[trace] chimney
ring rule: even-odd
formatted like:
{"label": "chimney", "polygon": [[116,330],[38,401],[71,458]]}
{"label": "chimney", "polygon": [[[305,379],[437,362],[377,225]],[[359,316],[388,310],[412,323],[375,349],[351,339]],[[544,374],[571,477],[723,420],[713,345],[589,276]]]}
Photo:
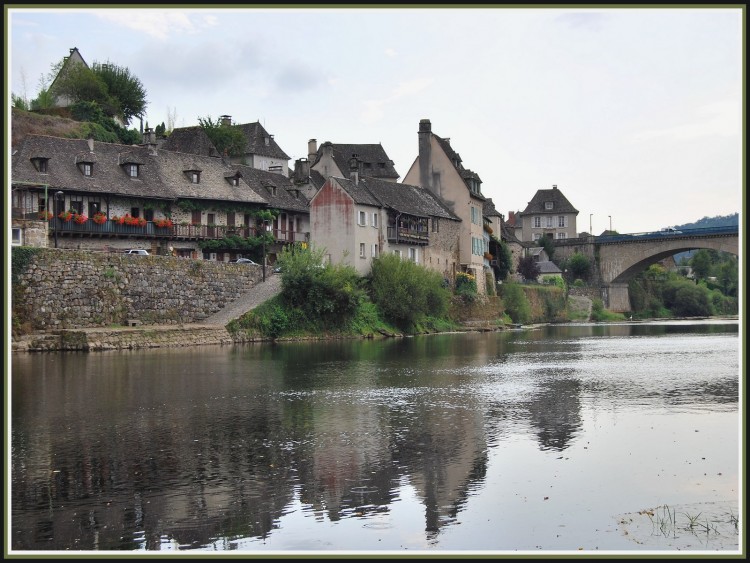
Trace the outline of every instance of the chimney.
{"label": "chimney", "polygon": [[552,188],[553,190],[557,190],[557,185],[553,185]]}
{"label": "chimney", "polygon": [[156,154],[156,149],[157,145],[156,140],[156,135],[154,130],[148,127],[146,127],[143,134],[143,144],[149,148],[149,154],[154,155]]}
{"label": "chimney", "polygon": [[310,164],[307,158],[300,158],[295,161],[294,176],[294,182],[299,183],[304,183],[308,181],[310,174]]}
{"label": "chimney", "polygon": [[349,175],[351,180],[357,185],[359,178],[359,160],[357,154],[353,154],[349,161],[349,166],[350,170]]}
{"label": "chimney", "polygon": [[87,140],[89,151],[89,152],[93,153],[94,151],[94,139],[93,134],[89,134]]}
{"label": "chimney", "polygon": [[308,162],[314,162],[317,155],[317,143],[316,139],[310,139],[308,142]]}
{"label": "chimney", "polygon": [[220,116],[220,121],[221,125],[226,126],[231,126],[231,116],[227,115],[224,115]]}
{"label": "chimney", "polygon": [[419,123],[418,142],[419,174],[419,184],[423,187],[428,189],[434,193],[434,188],[431,184],[430,172],[432,168],[431,164],[431,123],[429,119],[421,119]]}

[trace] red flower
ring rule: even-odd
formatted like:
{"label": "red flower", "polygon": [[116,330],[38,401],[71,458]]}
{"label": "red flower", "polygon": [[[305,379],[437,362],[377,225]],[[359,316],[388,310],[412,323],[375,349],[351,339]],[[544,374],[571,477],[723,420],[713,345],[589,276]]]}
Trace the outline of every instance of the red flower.
{"label": "red flower", "polygon": [[107,220],[107,218],[105,214],[101,212],[98,212],[93,215],[92,219],[95,223],[100,225],[105,223]]}
{"label": "red flower", "polygon": [[74,217],[74,222],[78,224],[84,224],[88,219],[89,218],[85,215],[81,214],[76,214]]}
{"label": "red flower", "polygon": [[73,215],[70,211],[63,211],[58,214],[58,218],[66,222],[70,221],[72,219]]}

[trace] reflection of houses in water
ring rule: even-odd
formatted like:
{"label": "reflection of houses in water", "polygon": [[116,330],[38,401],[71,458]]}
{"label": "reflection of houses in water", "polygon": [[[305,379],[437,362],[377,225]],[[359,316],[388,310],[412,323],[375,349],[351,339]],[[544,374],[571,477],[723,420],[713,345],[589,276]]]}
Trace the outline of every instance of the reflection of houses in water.
{"label": "reflection of houses in water", "polygon": [[553,449],[561,451],[566,448],[571,440],[580,429],[582,425],[580,413],[581,406],[580,401],[581,385],[579,381],[574,379],[551,379],[544,383],[540,391],[527,405],[530,415],[530,422],[536,428],[541,450]]}

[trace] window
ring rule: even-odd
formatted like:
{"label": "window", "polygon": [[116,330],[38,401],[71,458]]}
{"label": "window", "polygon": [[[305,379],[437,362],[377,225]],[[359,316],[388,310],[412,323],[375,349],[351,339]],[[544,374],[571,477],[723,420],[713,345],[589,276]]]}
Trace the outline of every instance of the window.
{"label": "window", "polygon": [[129,177],[133,178],[137,178],[139,175],[139,166],[136,164],[129,164],[125,166],[129,176]]}
{"label": "window", "polygon": [[38,209],[41,213],[42,212],[46,210],[46,202],[45,197],[41,196],[38,199]]}
{"label": "window", "polygon": [[552,228],[553,226],[553,217],[551,216],[547,216],[546,219],[546,227],[548,228]]}
{"label": "window", "polygon": [[200,181],[200,173],[198,172],[191,172],[190,179],[191,177],[191,183],[196,184],[198,184]]}
{"label": "window", "polygon": [[432,220],[432,232],[439,232],[439,221],[437,217],[433,217]]}
{"label": "window", "polygon": [[480,238],[472,237],[472,254],[475,255],[483,256],[484,252],[484,240]]}
{"label": "window", "polygon": [[567,217],[565,216],[558,216],[558,227],[564,228],[567,227],[567,220],[566,222]]}
{"label": "window", "polygon": [[47,173],[48,169],[47,166],[48,162],[48,158],[37,157],[39,158],[32,158],[32,163],[38,172]]}
{"label": "window", "polygon": [[154,217],[154,210],[152,209],[144,209],[144,219],[147,221],[153,221]]}
{"label": "window", "polygon": [[548,201],[546,202],[545,203],[545,210],[552,210],[553,208],[553,202],[549,201]]}
{"label": "window", "polygon": [[477,207],[471,206],[471,222],[474,224],[479,224],[479,215]]}
{"label": "window", "polygon": [[394,250],[394,254],[400,257],[401,257],[402,254],[401,251],[402,250],[396,249]]}
{"label": "window", "polygon": [[415,248],[409,248],[409,260],[414,261],[412,262],[418,263],[418,250]]}
{"label": "window", "polygon": [[133,218],[137,218],[140,217],[140,209],[137,207],[132,207],[130,213]]}
{"label": "window", "polygon": [[12,227],[12,245],[21,245],[22,243],[22,232],[21,228],[16,227]]}
{"label": "window", "polygon": [[239,177],[235,177],[231,179],[231,184],[232,186],[237,187],[239,186]]}
{"label": "window", "polygon": [[89,201],[88,206],[88,211],[89,217],[93,217],[93,215],[101,211],[101,206],[99,201]]}
{"label": "window", "polygon": [[83,202],[81,196],[71,196],[69,206],[69,210],[81,215],[83,214]]}
{"label": "window", "polygon": [[373,258],[377,258],[379,250],[378,246],[377,244],[373,244],[371,250],[371,254]]}
{"label": "window", "polygon": [[358,224],[361,226],[366,226],[366,213],[363,211],[359,211],[359,217]]}
{"label": "window", "polygon": [[567,237],[567,233],[563,232],[558,232],[557,234],[557,238],[560,239],[566,239]]}
{"label": "window", "polygon": [[541,228],[541,217],[537,216],[535,217],[534,218],[534,228]]}
{"label": "window", "polygon": [[192,211],[191,218],[191,223],[194,225],[200,225],[202,222],[202,212],[200,211]]}
{"label": "window", "polygon": [[92,176],[93,170],[93,165],[90,163],[83,163],[81,169],[83,173],[83,175],[88,177]]}
{"label": "window", "polygon": [[365,252],[365,243],[360,243],[359,247],[360,249],[360,258],[364,258],[366,257]]}
{"label": "window", "polygon": [[376,228],[378,227],[378,216],[376,212],[373,212],[372,217],[372,226]]}

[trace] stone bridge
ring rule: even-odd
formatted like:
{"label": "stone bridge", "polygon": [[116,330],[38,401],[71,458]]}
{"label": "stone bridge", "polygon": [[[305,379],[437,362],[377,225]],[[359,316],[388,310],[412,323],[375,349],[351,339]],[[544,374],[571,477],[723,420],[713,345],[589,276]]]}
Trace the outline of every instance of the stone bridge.
{"label": "stone bridge", "polygon": [[731,253],[739,256],[739,245],[738,226],[690,230],[614,235],[563,240],[555,241],[555,258],[567,258],[578,252],[585,254],[591,259],[594,269],[592,278],[600,287],[602,299],[607,309],[617,312],[631,311],[628,287],[628,282],[651,265],[681,252],[698,249],[710,249]]}

